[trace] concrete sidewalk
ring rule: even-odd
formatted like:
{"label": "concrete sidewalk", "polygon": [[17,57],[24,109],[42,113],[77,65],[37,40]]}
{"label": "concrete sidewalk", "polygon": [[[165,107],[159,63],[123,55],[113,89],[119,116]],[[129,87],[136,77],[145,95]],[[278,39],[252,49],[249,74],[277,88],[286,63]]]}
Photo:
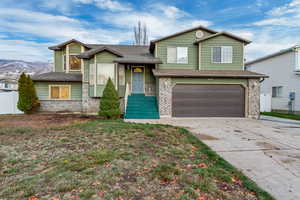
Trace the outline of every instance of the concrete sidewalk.
{"label": "concrete sidewalk", "polygon": [[220,155],[236,167],[240,169],[260,186],[279,200],[300,200],[300,123],[297,121],[285,119],[263,116],[261,120],[239,119],[215,118],[196,118],[192,119],[182,118],[168,118],[156,120],[126,120],[132,122],[169,124],[188,128],[196,136],[209,146]]}

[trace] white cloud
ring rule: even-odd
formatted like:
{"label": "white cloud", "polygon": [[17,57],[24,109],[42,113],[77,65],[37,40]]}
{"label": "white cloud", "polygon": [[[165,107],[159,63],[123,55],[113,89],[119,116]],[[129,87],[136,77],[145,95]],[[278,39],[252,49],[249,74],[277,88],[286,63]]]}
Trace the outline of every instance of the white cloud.
{"label": "white cloud", "polygon": [[291,2],[284,5],[280,7],[275,8],[268,12],[269,15],[272,16],[282,16],[288,14],[295,13],[299,13],[300,11],[300,0],[292,0]]}
{"label": "white cloud", "polygon": [[296,27],[300,26],[300,0],[292,0],[291,2],[279,7],[274,8],[266,13],[267,15],[266,19],[261,20],[254,23],[254,25],[261,26],[291,26]]}
{"label": "white cloud", "polygon": [[78,2],[86,4],[94,4],[99,8],[106,10],[115,11],[128,11],[132,10],[132,8],[131,4],[127,3],[123,3],[119,1],[113,0],[74,0],[74,2]]}
{"label": "white cloud", "polygon": [[76,19],[71,18],[64,16],[59,16],[37,12],[30,11],[18,9],[6,9],[0,13],[0,31],[4,32],[8,32],[18,34],[23,34],[34,35],[34,36],[47,38],[56,41],[62,41],[67,40],[71,38],[76,38],[83,41],[88,42],[96,42],[117,43],[125,40],[125,38],[121,36],[124,35],[121,31],[99,29],[89,29],[84,26],[87,24]]}
{"label": "white cloud", "polygon": [[[133,27],[139,20],[148,25],[150,39],[156,38],[199,25],[208,26],[212,24],[210,21],[196,19],[176,7],[162,4],[158,7],[153,6],[150,12],[147,6],[146,11],[136,11],[132,10],[128,13],[127,9],[134,9],[129,6],[121,7],[127,4],[119,4],[113,4],[101,4],[110,11],[100,13],[102,15],[97,15],[101,21],[107,23],[111,28],[104,29],[100,26],[71,17],[21,9],[11,8],[1,8],[0,17],[0,32],[4,32],[4,36],[0,36],[1,49],[8,49],[1,52],[1,57],[6,58],[17,58],[42,61],[52,59],[52,54],[46,47],[74,38],[86,43],[129,43],[133,38]],[[69,0],[84,3],[89,3],[104,2],[103,0]],[[6,40],[9,38],[6,32],[18,38],[27,38],[23,40]],[[31,42],[38,41],[37,38],[41,38],[52,43]],[[49,9],[54,8],[58,4],[54,3],[53,5],[47,5]],[[119,9],[119,12],[110,12],[113,10],[115,11]],[[105,1],[106,2],[118,2],[116,1]],[[165,9],[165,12],[161,12]]]}
{"label": "white cloud", "polygon": [[0,39],[0,58],[5,59],[13,59],[31,61],[42,61],[46,62],[51,59],[52,55],[50,51],[46,51],[42,49],[48,49],[46,48],[52,44],[48,43],[40,43],[27,41],[19,40],[4,40]]}
{"label": "white cloud", "polygon": [[169,18],[181,18],[186,16],[190,16],[186,12],[174,6],[167,5],[160,3],[156,3],[158,4],[153,4],[149,6],[152,9],[154,9],[159,12],[164,13],[165,16]]}
{"label": "white cloud", "polygon": [[262,29],[252,30],[253,38],[253,42],[250,44],[246,46],[245,50],[246,56],[245,56],[247,60],[248,61],[267,55],[281,50],[296,45],[299,40],[300,42],[300,35],[295,37],[294,35],[289,32],[273,29],[275,28],[266,28]]}
{"label": "white cloud", "polygon": [[[211,24],[213,23],[207,20],[202,20],[194,18],[185,13],[178,8],[174,9],[162,4],[151,6],[151,12],[146,12],[140,11],[142,12],[133,11],[131,12],[109,13],[102,14],[99,18],[108,24],[113,25],[116,27],[121,27],[130,30],[132,30],[139,20],[140,21],[146,24],[149,32],[150,38],[151,39],[163,36],[183,30],[189,28],[200,25],[207,26],[213,25]],[[170,10],[166,12],[161,11],[165,8],[169,8]]]}

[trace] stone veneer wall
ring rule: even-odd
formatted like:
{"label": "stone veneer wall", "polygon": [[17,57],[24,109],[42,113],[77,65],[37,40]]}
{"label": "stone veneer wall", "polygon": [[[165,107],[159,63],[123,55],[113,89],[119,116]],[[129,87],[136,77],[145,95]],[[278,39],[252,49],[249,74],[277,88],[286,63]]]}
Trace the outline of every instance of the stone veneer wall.
{"label": "stone veneer wall", "polygon": [[40,100],[40,111],[51,112],[82,112],[82,102],[79,100]]}
{"label": "stone veneer wall", "polygon": [[172,85],[171,78],[159,78],[158,82],[159,86],[158,88],[159,92],[158,103],[160,117],[162,117],[166,116],[167,117],[171,117],[172,113]]}
{"label": "stone veneer wall", "polygon": [[259,79],[249,79],[248,82],[248,116],[246,117],[254,119],[259,119],[260,115],[260,84]]}
{"label": "stone veneer wall", "polygon": [[[83,83],[82,86],[82,112],[85,113],[98,113],[99,109],[99,105],[101,100],[101,98],[97,97],[89,97],[88,91],[89,85],[88,83]],[[124,110],[124,98],[120,98],[120,108],[123,113]]]}
{"label": "stone veneer wall", "polygon": [[87,83],[82,83],[82,112],[85,113],[98,113],[99,109],[100,98],[90,97],[89,94],[89,84]]}

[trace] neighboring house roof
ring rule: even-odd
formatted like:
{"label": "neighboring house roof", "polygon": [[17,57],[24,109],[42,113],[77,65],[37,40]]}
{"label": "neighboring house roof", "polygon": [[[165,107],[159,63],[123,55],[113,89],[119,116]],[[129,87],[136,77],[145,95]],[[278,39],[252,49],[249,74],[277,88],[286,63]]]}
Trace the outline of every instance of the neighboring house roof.
{"label": "neighboring house roof", "polygon": [[73,73],[57,72],[48,72],[50,73],[45,73],[32,76],[32,80],[35,81],[44,81],[65,82],[81,82],[82,80],[82,74]]}
{"label": "neighboring house roof", "polygon": [[215,77],[224,78],[267,78],[268,76],[261,74],[253,72],[241,70],[194,70],[174,69],[158,69],[160,70],[153,69],[153,72],[154,76],[163,77],[204,77],[211,78]]}
{"label": "neighboring house roof", "polygon": [[198,40],[193,44],[197,44],[206,40],[208,40],[221,35],[224,35],[231,38],[242,42],[246,44],[252,43],[251,42],[251,41],[244,39],[240,37],[227,32],[221,32],[211,35],[208,36]]}
{"label": "neighboring house roof", "polygon": [[278,56],[284,54],[288,52],[293,52],[291,51],[297,50],[295,49],[300,47],[300,46],[297,45],[286,49],[284,49],[279,51],[268,55],[254,60],[252,61],[246,62],[245,65],[248,65],[256,63],[261,61],[266,60],[270,58]]}
{"label": "neighboring house roof", "polygon": [[65,46],[69,44],[75,42],[73,43],[78,43],[87,48],[88,48],[90,47],[85,44],[75,39],[71,39],[71,40],[64,42],[54,46],[48,47],[50,50],[60,50]]}

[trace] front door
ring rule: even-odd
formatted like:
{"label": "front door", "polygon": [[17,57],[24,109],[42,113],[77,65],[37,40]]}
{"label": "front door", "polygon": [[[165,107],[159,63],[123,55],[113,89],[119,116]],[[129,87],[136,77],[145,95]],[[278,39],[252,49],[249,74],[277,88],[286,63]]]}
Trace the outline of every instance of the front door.
{"label": "front door", "polygon": [[140,67],[133,67],[132,72],[132,93],[144,93],[144,68]]}

